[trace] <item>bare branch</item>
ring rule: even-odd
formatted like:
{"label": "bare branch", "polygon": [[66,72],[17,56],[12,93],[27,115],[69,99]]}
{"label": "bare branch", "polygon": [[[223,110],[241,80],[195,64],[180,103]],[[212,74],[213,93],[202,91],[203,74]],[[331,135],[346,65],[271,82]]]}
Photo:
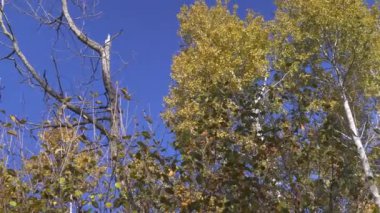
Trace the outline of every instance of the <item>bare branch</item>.
{"label": "bare branch", "polygon": [[61,80],[61,75],[60,75],[57,62],[54,56],[52,56],[52,58],[54,66],[56,72],[56,76],[58,83],[61,95],[63,95],[64,94]]}
{"label": "bare branch", "polygon": [[103,47],[95,41],[91,39],[87,36],[77,27],[72,18],[68,10],[67,0],[62,0],[62,8],[63,14],[68,23],[70,29],[77,37],[80,41],[84,44],[100,54],[103,52]]}
{"label": "bare branch", "polygon": [[61,0],[62,4],[62,9],[64,16],[68,23],[70,29],[81,42],[86,46],[92,49],[99,54],[101,59],[102,69],[103,85],[104,85],[109,102],[109,107],[111,111],[111,135],[116,136],[118,132],[118,128],[119,122],[118,116],[119,106],[117,98],[117,94],[116,90],[112,84],[111,76],[110,61],[111,37],[112,36],[108,35],[104,43],[104,47],[95,41],[84,34],[83,31],[78,28],[74,22],[68,10],[67,0]]}
{"label": "bare branch", "polygon": [[78,107],[68,102],[66,102],[65,97],[60,94],[52,88],[47,83],[38,73],[29,61],[20,48],[17,40],[5,15],[3,10],[1,10],[0,17],[0,26],[4,35],[11,41],[13,50],[32,77],[43,90],[52,97],[61,103],[66,105],[68,109],[81,116],[86,120],[94,124],[99,131],[104,135],[108,135],[108,132],[104,126],[102,125],[94,118],[89,114],[82,112],[81,108]]}

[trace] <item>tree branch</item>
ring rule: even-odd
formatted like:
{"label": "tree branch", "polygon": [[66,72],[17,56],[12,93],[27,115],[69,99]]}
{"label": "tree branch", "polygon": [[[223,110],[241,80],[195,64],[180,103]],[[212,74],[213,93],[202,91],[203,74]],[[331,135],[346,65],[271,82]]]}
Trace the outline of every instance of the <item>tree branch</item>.
{"label": "tree branch", "polygon": [[0,26],[4,35],[11,41],[12,47],[15,53],[21,61],[21,62],[25,67],[32,77],[37,83],[37,85],[41,87],[44,91],[59,102],[66,105],[68,109],[80,116],[91,123],[94,123],[95,127],[104,135],[109,136],[107,129],[94,118],[89,114],[85,112],[80,108],[66,101],[64,96],[63,96],[48,85],[48,83],[42,78],[29,61],[20,48],[18,42],[6,17],[2,9],[0,12]]}
{"label": "tree branch", "polygon": [[95,51],[100,54],[103,50],[103,47],[98,43],[87,36],[77,27],[72,18],[68,10],[67,0],[62,0],[62,11],[64,16],[68,23],[70,29],[77,37],[81,42]]}

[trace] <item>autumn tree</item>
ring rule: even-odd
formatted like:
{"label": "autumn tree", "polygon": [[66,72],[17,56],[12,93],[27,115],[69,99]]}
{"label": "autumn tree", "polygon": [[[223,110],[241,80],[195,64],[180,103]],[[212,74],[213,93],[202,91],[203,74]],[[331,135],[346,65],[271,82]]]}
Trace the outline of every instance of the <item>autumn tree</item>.
{"label": "autumn tree", "polygon": [[194,5],[182,8],[178,18],[180,22],[180,28],[179,33],[183,40],[183,46],[181,52],[173,58],[172,73],[173,83],[169,95],[165,100],[167,109],[163,116],[169,127],[175,135],[175,147],[181,154],[181,168],[179,175],[184,185],[186,191],[191,191],[190,195],[182,194],[177,197],[183,208],[213,211],[220,211],[225,208],[231,211],[238,211],[271,208],[270,197],[276,196],[269,191],[270,184],[261,184],[270,178],[267,172],[271,166],[268,149],[261,140],[261,130],[256,128],[259,115],[255,110],[260,108],[261,103],[254,102],[260,94],[264,79],[268,76],[268,68],[269,34],[262,17],[256,16],[253,12],[249,12],[245,20],[240,19],[235,11],[229,10],[227,5],[221,1],[217,1],[216,6],[208,7],[204,1],[196,1]]}
{"label": "autumn tree", "polygon": [[[379,85],[379,44],[378,11],[376,7],[370,8],[362,0],[332,1],[317,0],[303,1],[291,0],[293,1],[277,1],[278,9],[273,26],[276,45],[275,50],[275,68],[289,75],[283,86],[293,91],[292,96],[296,99],[297,111],[305,119],[297,129],[302,134],[310,133],[318,136],[313,140],[309,140],[313,137],[306,137],[303,143],[327,143],[328,146],[333,147],[332,152],[327,151],[323,157],[331,158],[331,175],[344,168],[347,161],[354,169],[356,162],[360,162],[361,173],[355,169],[348,170],[346,175],[363,176],[365,184],[361,183],[360,179],[344,179],[329,178],[331,187],[336,187],[336,196],[342,195],[343,189],[347,187],[347,182],[352,181],[366,188],[365,193],[369,191],[378,208],[380,204],[380,199],[374,173],[368,156],[372,153],[377,143],[370,142],[368,137],[371,133],[373,126],[374,106],[378,97]],[[318,119],[322,119],[321,126],[311,127],[310,124]],[[323,182],[322,174],[316,172],[317,179]],[[356,150],[357,154],[353,155],[351,150]],[[311,129],[305,130],[305,125]],[[349,160],[350,154],[354,160]],[[340,153],[344,149],[346,153]],[[336,200],[332,202],[340,202]]]}
{"label": "autumn tree", "polygon": [[[370,8],[362,1],[312,1],[277,1],[276,19],[266,24],[251,13],[244,22],[220,0],[215,7],[208,7],[204,1],[198,1],[189,8],[185,7],[179,15],[181,36],[184,42],[182,51],[174,58],[172,76],[174,83],[166,100],[167,110],[164,117],[176,137],[175,145],[181,154],[183,167],[188,169],[183,172],[194,185],[194,197],[183,204],[191,209],[196,208],[201,209],[214,208],[212,198],[217,197],[225,202],[216,206],[232,210],[264,207],[271,202],[279,209],[291,209],[298,211],[323,209],[332,211],[339,209],[355,208],[360,209],[367,208],[372,196],[377,206],[379,197],[374,174],[370,167],[369,157],[376,159],[376,143],[373,139],[373,121],[378,90],[378,13],[376,8]],[[248,194],[259,195],[245,205],[242,198],[247,196],[242,190],[243,196],[238,199],[233,192],[234,180],[244,189],[255,186]],[[252,23],[259,23],[258,27],[250,28]],[[268,194],[260,194],[264,189]],[[248,178],[247,186],[243,181]]]}
{"label": "autumn tree", "polygon": [[[86,84],[87,92],[66,89],[60,78],[62,60],[56,54],[51,57],[51,70],[40,70],[26,55],[8,13],[11,3],[2,2],[0,9],[1,44],[9,51],[0,62],[10,62],[29,86],[39,89],[45,96],[46,104],[51,113],[42,122],[34,123],[18,115],[8,115],[1,123],[0,190],[8,196],[0,196],[0,208],[5,211],[56,212],[114,211],[137,212],[320,212],[373,211],[379,208],[380,200],[377,185],[379,168],[378,129],[380,48],[379,13],[377,5],[371,7],[361,0],[296,0],[278,1],[274,20],[266,21],[251,10],[243,18],[238,15],[238,6],[219,0],[212,5],[203,0],[196,0],[194,4],[182,7],[178,16],[181,41],[180,51],[173,57],[170,91],[164,101],[166,109],[161,116],[174,135],[172,144],[156,137],[152,119],[146,113],[130,122],[122,105],[132,98],[127,90],[113,78],[111,43],[120,34],[104,35],[104,42],[97,41],[80,26],[73,14],[79,13],[88,14],[90,1],[24,1],[17,7],[19,11],[36,19],[39,24],[58,34],[56,44],[65,45],[75,44],[80,47],[76,58],[90,65],[91,69],[84,68],[80,70],[101,79],[100,84],[93,81]],[[23,138],[27,132],[40,148],[33,152],[24,147]],[[67,34],[72,36],[72,40],[65,40]]]}
{"label": "autumn tree", "polygon": [[[14,190],[14,196],[1,201],[4,211],[19,209],[35,211],[68,211],[72,212],[96,209],[102,211],[112,208],[117,209],[127,202],[128,208],[140,209],[134,202],[130,185],[121,191],[122,183],[126,182],[123,175],[126,170],[127,160],[141,148],[135,147],[137,138],[143,138],[139,131],[129,132],[129,128],[122,123],[125,119],[120,104],[131,99],[127,90],[123,88],[112,78],[111,59],[111,43],[120,33],[104,35],[104,42],[97,42],[83,30],[72,16],[71,9],[75,9],[83,14],[92,14],[91,1],[75,2],[63,1],[22,1],[13,5],[9,2],[2,1],[0,7],[0,26],[2,33],[2,43],[9,53],[1,60],[13,63],[15,70],[31,87],[38,88],[45,96],[46,104],[53,113],[43,122],[36,124],[21,118],[22,116],[10,115],[9,119],[3,122],[3,126],[9,138],[16,140],[22,140],[20,133],[32,129],[32,138],[38,135],[41,148],[37,154],[26,154],[26,150],[17,150],[17,156],[1,156],[5,159],[18,159],[22,169],[0,168],[7,170],[1,180],[6,188],[5,191]],[[12,21],[8,16],[8,10],[13,6],[20,12],[36,19],[38,23],[58,33],[56,45],[67,45],[68,53],[72,44],[81,47],[77,50],[79,60],[89,64],[91,68],[82,67],[84,72],[88,72],[88,76],[95,76],[102,80],[99,88],[92,79],[86,85],[86,92],[67,89],[62,82],[59,56],[52,54],[51,59],[52,67],[48,75],[46,70],[39,70],[24,52],[23,43],[19,41]],[[143,131],[144,137],[150,139],[148,131]],[[74,40],[65,40],[65,34],[69,35]],[[128,194],[124,200],[123,193]],[[17,192],[23,196],[16,196]],[[7,168],[9,163],[4,163]]]}

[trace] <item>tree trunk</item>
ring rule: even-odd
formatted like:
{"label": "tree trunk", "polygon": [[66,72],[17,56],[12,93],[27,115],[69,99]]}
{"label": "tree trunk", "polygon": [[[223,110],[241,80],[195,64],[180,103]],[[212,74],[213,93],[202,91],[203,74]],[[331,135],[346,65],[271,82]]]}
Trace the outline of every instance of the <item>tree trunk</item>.
{"label": "tree trunk", "polygon": [[[258,137],[260,141],[264,141],[264,137],[262,131],[263,130],[262,126],[260,122],[260,118],[261,110],[258,108],[254,108],[256,109],[252,109],[252,111],[256,116],[254,119],[254,127],[256,132],[256,136]],[[266,76],[264,80],[264,84],[261,88],[258,94],[256,99],[254,100],[254,104],[256,105],[264,98],[264,94],[267,86],[267,78]]]}
{"label": "tree trunk", "polygon": [[69,205],[69,212],[72,213],[76,213],[77,212],[76,209],[75,204],[72,202],[70,202]]}
{"label": "tree trunk", "polygon": [[380,208],[380,197],[378,189],[375,182],[372,170],[371,170],[367,155],[363,146],[362,140],[359,136],[357,127],[355,123],[353,115],[347,98],[345,93],[343,91],[343,100],[344,108],[348,123],[349,127],[351,131],[351,136],[356,146],[359,157],[361,161],[367,183],[368,183],[370,191],[378,208]]}

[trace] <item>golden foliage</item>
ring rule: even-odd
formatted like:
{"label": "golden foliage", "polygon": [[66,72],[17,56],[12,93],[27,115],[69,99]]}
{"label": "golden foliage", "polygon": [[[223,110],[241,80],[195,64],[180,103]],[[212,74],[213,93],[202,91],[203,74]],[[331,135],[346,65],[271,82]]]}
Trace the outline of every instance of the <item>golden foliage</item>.
{"label": "golden foliage", "polygon": [[[322,0],[292,0],[290,1],[277,1],[278,8],[273,25],[275,54],[279,60],[275,61],[278,70],[288,71],[295,76],[289,78],[291,79],[299,77],[300,73],[292,73],[300,69],[304,69],[305,66],[309,66],[312,73],[322,79],[330,78],[330,80],[337,80],[336,71],[337,66],[347,92],[352,98],[355,92],[360,91],[364,91],[367,96],[380,96],[380,39],[379,18],[379,12],[376,7],[370,8],[361,0],[344,0],[340,1]],[[337,81],[335,85],[339,85]]]}
{"label": "golden foliage", "polygon": [[[198,1],[190,7],[183,7],[178,17],[180,24],[180,34],[184,42],[184,49],[173,58],[172,75],[174,83],[170,90],[169,96],[165,98],[167,109],[163,116],[173,130],[181,137],[187,134],[197,135],[204,130],[213,129],[213,134],[220,138],[227,137],[226,129],[231,127],[230,117],[233,116],[238,107],[233,99],[236,94],[240,93],[252,85],[254,81],[267,75],[268,62],[266,57],[269,50],[268,40],[269,32],[265,27],[262,17],[257,17],[250,11],[245,20],[241,20],[235,13],[231,13],[225,5],[219,1],[216,6],[210,7],[203,1]],[[200,129],[199,122],[205,125]]]}
{"label": "golden foliage", "polygon": [[62,143],[69,143],[78,142],[78,136],[76,132],[76,129],[67,127],[57,127],[59,128],[54,128],[47,130],[43,131],[40,135],[40,139],[45,143],[47,143],[54,147],[58,146]]}

